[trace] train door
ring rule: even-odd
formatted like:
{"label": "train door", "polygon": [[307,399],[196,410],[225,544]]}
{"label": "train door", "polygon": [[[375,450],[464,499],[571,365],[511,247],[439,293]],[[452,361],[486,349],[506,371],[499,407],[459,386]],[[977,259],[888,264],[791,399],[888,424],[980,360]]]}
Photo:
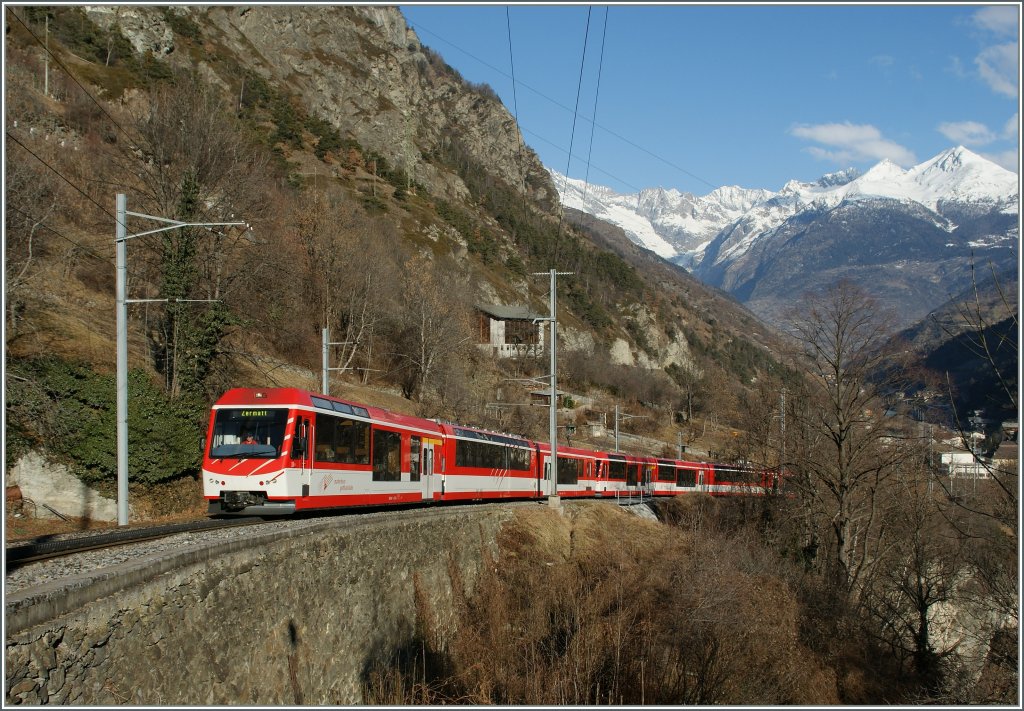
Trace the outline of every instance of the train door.
{"label": "train door", "polygon": [[704,485],[705,481],[705,469],[700,469],[697,474],[696,487],[699,492],[705,492],[705,487]]}
{"label": "train door", "polygon": [[545,460],[538,445],[534,444],[534,449],[533,453],[535,465],[534,471],[536,480],[536,496],[539,497],[542,495],[542,482],[545,477],[544,462]]}
{"label": "train door", "polygon": [[422,451],[422,468],[424,484],[423,489],[423,499],[432,500],[434,496],[434,443],[429,441],[424,441]]}
{"label": "train door", "polygon": [[293,438],[293,448],[292,457],[300,461],[299,481],[301,485],[301,494],[304,498],[309,496],[311,485],[314,444],[313,439],[313,432],[310,419],[307,417],[297,416],[295,426],[295,434]]}

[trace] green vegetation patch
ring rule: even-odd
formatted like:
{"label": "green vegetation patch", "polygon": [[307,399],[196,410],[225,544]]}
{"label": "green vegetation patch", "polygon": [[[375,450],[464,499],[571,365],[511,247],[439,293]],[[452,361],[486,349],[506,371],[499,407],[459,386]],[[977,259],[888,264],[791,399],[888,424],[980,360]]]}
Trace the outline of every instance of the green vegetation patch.
{"label": "green vegetation patch", "polygon": [[[30,449],[38,449],[65,463],[87,484],[103,484],[116,482],[116,379],[114,374],[96,372],[88,364],[50,357],[9,361],[7,385],[7,467]],[[200,445],[208,408],[197,398],[170,399],[142,370],[129,373],[128,419],[130,482],[157,483],[197,474],[200,464]]]}

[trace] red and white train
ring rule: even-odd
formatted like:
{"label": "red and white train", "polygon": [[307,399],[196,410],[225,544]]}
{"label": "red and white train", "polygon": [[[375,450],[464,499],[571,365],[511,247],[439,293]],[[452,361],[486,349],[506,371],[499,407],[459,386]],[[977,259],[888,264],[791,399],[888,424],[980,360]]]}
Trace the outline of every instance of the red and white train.
{"label": "red and white train", "polygon": [[777,490],[778,478],[774,472],[760,469],[596,451],[558,446],[557,483],[550,483],[550,444],[464,426],[413,417],[292,388],[236,388],[228,391],[213,405],[202,466],[203,487],[209,514],[268,515],[358,506],[470,500],[539,499],[556,493],[561,497],[672,496],[696,491],[715,495],[763,495]]}

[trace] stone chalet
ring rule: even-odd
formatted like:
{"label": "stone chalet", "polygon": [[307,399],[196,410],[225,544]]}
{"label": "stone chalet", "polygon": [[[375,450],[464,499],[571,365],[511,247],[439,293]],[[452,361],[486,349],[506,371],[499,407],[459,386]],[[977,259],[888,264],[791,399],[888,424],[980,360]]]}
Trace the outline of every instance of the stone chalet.
{"label": "stone chalet", "polygon": [[547,319],[544,315],[531,313],[527,307],[477,304],[477,343],[480,348],[491,350],[500,357],[511,358],[526,356],[541,356],[544,352],[544,326],[547,321],[534,321],[538,319]]}

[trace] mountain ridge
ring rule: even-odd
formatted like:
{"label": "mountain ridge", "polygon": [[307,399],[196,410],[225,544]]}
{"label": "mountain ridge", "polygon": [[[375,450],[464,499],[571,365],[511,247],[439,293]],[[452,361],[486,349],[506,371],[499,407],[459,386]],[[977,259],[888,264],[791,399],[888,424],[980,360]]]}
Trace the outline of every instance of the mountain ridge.
{"label": "mountain ridge", "polygon": [[[901,325],[908,325],[938,305],[947,291],[962,288],[966,262],[976,250],[1000,262],[1014,258],[1012,251],[1018,237],[1019,199],[1017,176],[959,145],[906,170],[885,159],[862,174],[851,168],[825,175],[814,183],[791,180],[777,193],[725,185],[701,197],[655,187],[628,196],[588,186],[548,169],[564,203],[621,226],[634,241],[687,268],[706,283],[734,294],[763,318],[778,325],[784,301],[792,301],[792,293],[815,289],[827,280],[845,276],[870,284],[869,266],[884,270],[882,300],[893,304]],[[910,282],[931,283],[935,274],[955,281],[942,291]],[[802,255],[792,251],[795,244],[803,246]],[[812,233],[820,244],[807,240]]]}

